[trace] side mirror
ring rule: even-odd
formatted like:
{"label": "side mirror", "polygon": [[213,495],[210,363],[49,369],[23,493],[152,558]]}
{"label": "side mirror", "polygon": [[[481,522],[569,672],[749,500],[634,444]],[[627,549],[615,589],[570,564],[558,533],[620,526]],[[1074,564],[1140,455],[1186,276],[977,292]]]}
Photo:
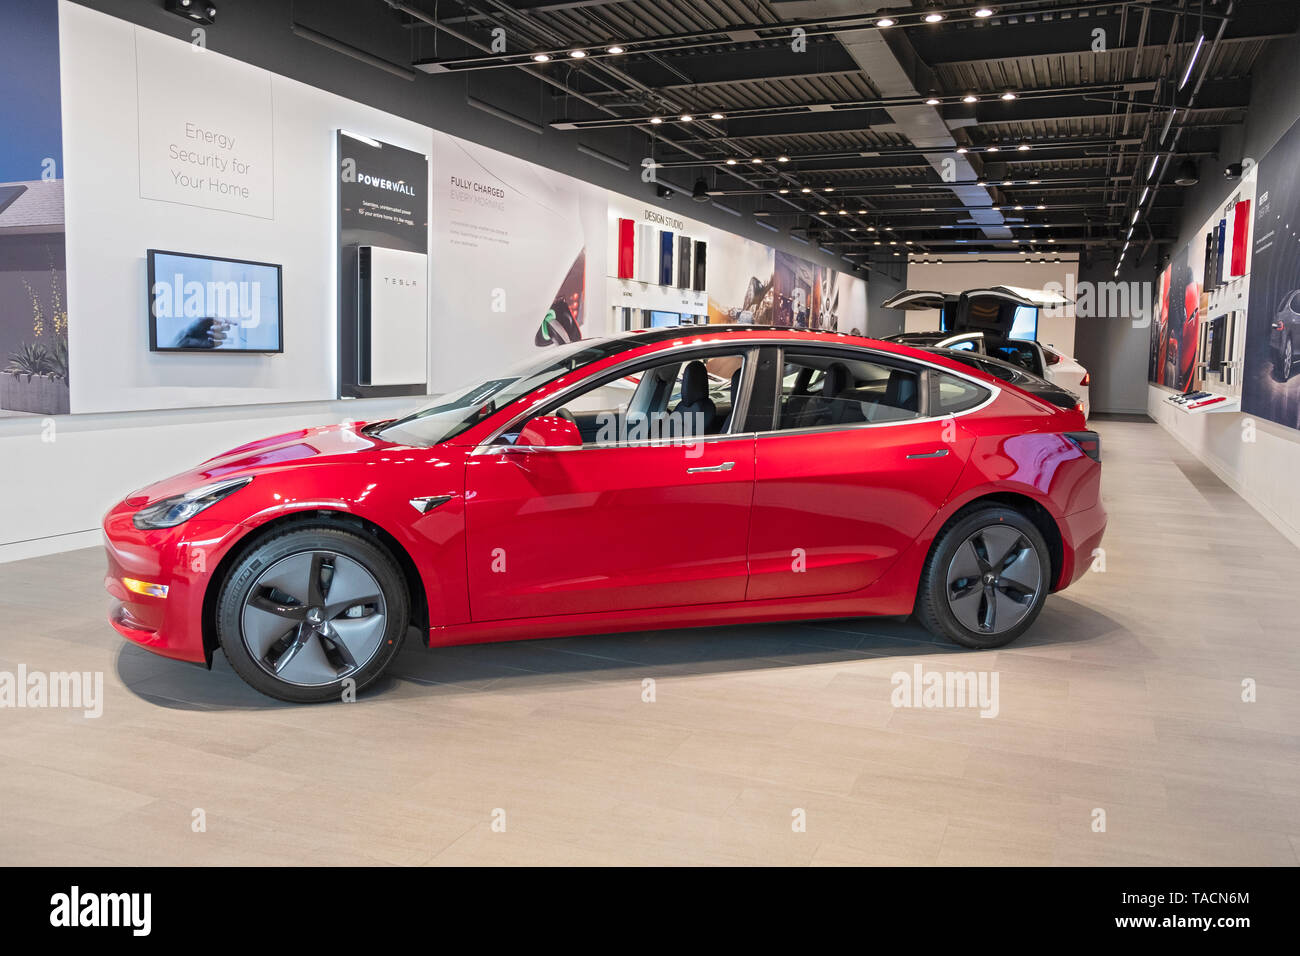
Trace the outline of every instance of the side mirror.
{"label": "side mirror", "polygon": [[581,434],[574,423],[562,417],[553,415],[544,415],[532,419],[525,424],[514,443],[515,447],[547,447],[552,448],[580,446],[582,442]]}

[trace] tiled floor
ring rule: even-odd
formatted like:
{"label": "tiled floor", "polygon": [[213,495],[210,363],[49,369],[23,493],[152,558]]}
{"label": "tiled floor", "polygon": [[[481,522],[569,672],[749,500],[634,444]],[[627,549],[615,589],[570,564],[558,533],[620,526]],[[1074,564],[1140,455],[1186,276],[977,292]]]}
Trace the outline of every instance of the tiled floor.
{"label": "tiled floor", "polygon": [[[1296,639],[1300,553],[1154,424],[1102,423],[1109,527],[1104,569],[1050,600],[1033,631],[1010,649],[974,654],[934,641],[913,624],[866,620],[616,635],[426,651],[408,644],[389,679],[354,705],[280,706],[245,687],[220,657],[213,672],[156,658],[120,641],[104,620],[101,555],[94,549],[0,566],[0,671],[103,670],[106,701],[98,720],[65,710],[0,709],[0,862],[16,864],[446,863],[1125,864],[1297,864],[1300,851],[1300,643]],[[1000,714],[987,720],[971,709],[904,709],[891,706],[891,675],[920,663],[926,671],[997,671]],[[1245,679],[1256,681],[1258,701],[1241,701]],[[655,680],[655,702],[642,701],[645,678]]]}

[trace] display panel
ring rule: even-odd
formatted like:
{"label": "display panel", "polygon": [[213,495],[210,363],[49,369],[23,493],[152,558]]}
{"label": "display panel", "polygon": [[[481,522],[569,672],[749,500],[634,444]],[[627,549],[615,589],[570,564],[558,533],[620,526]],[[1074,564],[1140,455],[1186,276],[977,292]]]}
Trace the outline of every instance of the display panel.
{"label": "display panel", "polygon": [[1015,339],[1030,340],[1037,340],[1037,335],[1039,311],[1037,307],[1027,306],[1018,306],[1015,311],[1009,337]]}
{"label": "display panel", "polygon": [[665,230],[660,232],[660,253],[659,284],[664,285],[673,285],[673,279],[674,235],[671,231]]}
{"label": "display panel", "polygon": [[283,351],[283,318],[280,265],[251,261],[155,250],[147,250],[150,350],[166,352],[277,353]]}
{"label": "display panel", "polygon": [[707,241],[695,240],[694,248],[693,290],[698,291],[705,291],[707,287]]}

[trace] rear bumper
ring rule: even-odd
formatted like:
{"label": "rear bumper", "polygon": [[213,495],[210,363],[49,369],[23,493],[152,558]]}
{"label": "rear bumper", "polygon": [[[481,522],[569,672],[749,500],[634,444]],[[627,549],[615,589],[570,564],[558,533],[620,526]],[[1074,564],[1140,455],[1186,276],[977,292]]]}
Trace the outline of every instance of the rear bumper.
{"label": "rear bumper", "polygon": [[1053,590],[1060,590],[1075,582],[1092,567],[1095,556],[1094,552],[1099,548],[1107,523],[1107,513],[1099,501],[1095,506],[1064,517],[1059,523],[1063,541],[1063,557],[1061,574]]}

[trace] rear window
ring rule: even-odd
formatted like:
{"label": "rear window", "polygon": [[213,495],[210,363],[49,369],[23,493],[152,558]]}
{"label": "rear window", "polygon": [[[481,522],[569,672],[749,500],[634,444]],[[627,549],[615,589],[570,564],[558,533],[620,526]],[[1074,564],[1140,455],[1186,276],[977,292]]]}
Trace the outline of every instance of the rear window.
{"label": "rear window", "polygon": [[938,414],[943,415],[951,415],[974,408],[986,400],[991,393],[985,388],[967,380],[940,372],[938,376]]}

